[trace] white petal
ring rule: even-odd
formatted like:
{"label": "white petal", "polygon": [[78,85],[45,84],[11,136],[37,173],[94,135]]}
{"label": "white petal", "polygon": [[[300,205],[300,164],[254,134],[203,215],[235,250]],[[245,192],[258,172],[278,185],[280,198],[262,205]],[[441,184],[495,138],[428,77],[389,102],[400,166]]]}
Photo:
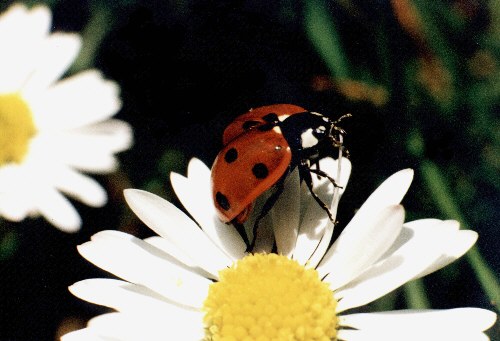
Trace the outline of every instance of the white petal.
{"label": "white petal", "polygon": [[22,4],[14,4],[8,8],[5,12],[1,13],[0,18],[0,38],[4,39],[9,36],[15,36],[20,39],[23,38],[32,42],[37,41],[46,36],[49,32],[51,21],[51,13],[48,7],[44,6],[36,6],[29,10]]}
{"label": "white petal", "polygon": [[89,328],[96,330],[99,334],[121,340],[134,341],[144,340],[153,341],[176,340],[197,341],[203,339],[204,333],[201,314],[196,318],[184,318],[181,316],[174,318],[167,318],[160,316],[156,316],[149,314],[111,313],[98,316],[89,321]]}
{"label": "white petal", "polygon": [[487,310],[476,308],[456,308],[458,309],[440,310],[405,310],[374,313],[363,313],[341,316],[339,322],[341,326],[355,328],[361,330],[389,330],[396,327],[399,329],[413,332],[424,331],[445,330],[447,329],[465,332],[475,332],[484,331],[491,327],[496,321],[496,313]]}
{"label": "white petal", "polygon": [[35,206],[41,215],[56,227],[65,232],[75,232],[79,230],[81,226],[81,219],[77,211],[67,199],[57,191],[52,188],[46,187],[48,188],[42,188],[34,191]]}
{"label": "white petal", "polygon": [[61,77],[75,59],[81,46],[81,39],[77,34],[61,33],[53,33],[42,43],[37,55],[37,63],[34,72],[32,72],[23,87],[21,93],[28,98],[33,94],[46,88]]}
{"label": "white petal", "polygon": [[85,301],[115,309],[124,312],[140,312],[149,314],[165,316],[166,317],[181,314],[191,315],[196,312],[182,307],[173,303],[157,293],[143,286],[119,280],[109,279],[89,279],[78,282],[69,287],[69,291],[74,295]]}
{"label": "white petal", "polygon": [[[396,239],[385,253],[380,259],[386,258],[392,254],[402,246],[412,239],[418,232],[419,236],[419,240],[422,238],[432,238],[432,235],[440,225],[443,221],[439,219],[420,219],[415,221],[407,222],[403,225],[403,228],[399,234]],[[443,231],[440,229],[436,231]]]}
{"label": "white petal", "polygon": [[54,182],[54,186],[61,191],[82,202],[87,205],[97,207],[103,206],[107,201],[107,193],[98,182],[91,178],[67,167],[54,167],[52,175]]}
{"label": "white petal", "polygon": [[130,148],[133,142],[133,134],[132,127],[127,123],[123,121],[115,119],[108,119],[108,120],[94,124],[78,128],[73,130],[64,136],[65,138],[70,139],[72,148],[85,149],[91,149],[96,151],[104,149],[108,153],[116,153]]}
{"label": "white petal", "polygon": [[152,236],[143,240],[169,255],[177,262],[181,263],[191,271],[203,277],[208,278],[212,277],[208,272],[197,266],[197,264],[186,254],[170,241],[164,238],[157,236]]}
{"label": "white petal", "polygon": [[34,173],[36,176],[36,168],[32,170],[31,166],[24,164],[11,164],[0,167],[0,215],[9,220],[18,222],[26,218],[27,215],[34,210],[35,206],[34,193],[35,187],[34,189],[30,182],[30,175]]}
{"label": "white petal", "polygon": [[89,328],[85,328],[83,329],[77,330],[64,335],[61,337],[61,341],[112,341],[117,340],[112,338],[101,336],[94,330]]}
{"label": "white petal", "polygon": [[[274,240],[273,223],[271,214],[268,214],[262,218],[259,223],[257,237],[255,241],[255,246],[252,252],[257,253],[271,253],[274,246]],[[257,205],[255,205],[254,210],[254,216],[255,218],[262,209]],[[255,220],[250,219],[246,222],[246,226],[254,226]],[[253,235],[253,233],[247,233],[248,236]]]}
{"label": "white petal", "polygon": [[446,244],[440,256],[429,266],[423,271],[413,278],[418,278],[423,277],[444,267],[448,265],[465,254],[470,248],[474,245],[478,238],[478,234],[474,231],[466,230],[461,230],[463,231],[458,231],[450,241],[450,242]]}
{"label": "white petal", "polygon": [[382,211],[376,220],[369,222],[355,230],[351,229],[343,232],[335,242],[332,247],[332,255],[327,262],[321,264],[320,277],[328,274],[323,281],[330,283],[331,289],[334,290],[344,285],[362,273],[378,260],[389,247],[400,233],[404,220],[404,208],[400,205],[391,206]]}
{"label": "white petal", "polygon": [[335,293],[335,297],[342,298],[337,307],[338,311],[341,311],[366,304],[392,291],[410,280],[423,271],[438,258],[445,243],[449,242],[448,238],[448,233],[441,234],[437,233],[430,239],[427,235],[415,234],[409,241],[388,257],[376,263],[369,269],[353,281]]}
{"label": "white petal", "polygon": [[30,102],[36,126],[42,131],[50,131],[76,128],[102,121],[115,114],[121,107],[121,101],[119,97],[119,87],[115,82],[104,80],[101,73],[96,70],[89,70],[77,74],[61,81],[45,91],[40,93],[35,97],[30,97]]}
{"label": "white petal", "polygon": [[389,257],[393,253],[407,243],[425,243],[426,238],[432,239],[439,235],[448,242],[441,246],[441,251],[433,262],[421,273],[414,278],[419,278],[442,268],[460,257],[473,246],[478,236],[476,232],[468,230],[459,230],[459,222],[452,220],[448,220],[444,221],[436,219],[423,219],[405,223],[401,232],[397,239],[381,259]]}
{"label": "white petal", "polygon": [[243,257],[246,249],[246,245],[234,227],[221,222],[216,215],[211,193],[210,178],[210,171],[203,162],[197,159],[193,159],[189,162],[188,171],[188,179],[176,173],[171,173],[170,177],[173,189],[181,202],[186,209],[215,244],[233,259],[238,259]]}
{"label": "white petal", "polygon": [[[323,256],[333,232],[333,227],[324,209],[316,202],[305,184],[301,184],[304,188],[301,193],[301,205],[305,208],[301,208],[301,221],[296,246],[293,257],[302,264],[309,263],[309,266],[315,266]],[[314,175],[312,176],[314,193],[331,209],[331,212],[335,217],[338,201],[345,188],[350,172],[350,162],[343,157],[341,165],[341,174],[338,185],[342,187],[334,190],[333,185],[327,178],[323,177],[319,179]],[[330,158],[326,158],[320,161],[320,169],[336,179],[338,178],[339,165],[337,161]],[[339,196],[334,202],[333,196],[334,192]],[[311,257],[315,252],[316,254],[311,263]],[[345,170],[345,175],[342,171]]]}
{"label": "white petal", "polygon": [[42,167],[47,168],[45,164],[56,163],[61,163],[83,171],[97,173],[107,173],[116,169],[118,165],[118,161],[108,149],[104,148],[89,148],[82,144],[80,140],[74,139],[66,133],[49,133],[41,133],[32,139],[31,148],[31,152],[27,158],[38,167]]}
{"label": "white petal", "polygon": [[294,250],[297,238],[299,225],[300,201],[300,180],[298,171],[296,168],[288,177],[285,181],[283,193],[276,202],[271,211],[272,221],[275,239],[277,247],[278,253],[290,257]]}
{"label": "white petal", "polygon": [[417,332],[400,329],[397,326],[391,329],[380,331],[342,330],[339,331],[337,336],[339,340],[352,341],[371,341],[375,340],[394,341],[399,341],[403,340],[408,341],[419,341],[423,340],[430,341],[441,341],[445,340],[464,341],[487,341],[490,339],[484,334],[479,332],[463,333],[452,330],[426,330],[428,329],[418,330]]}
{"label": "white petal", "polygon": [[27,201],[27,198],[24,197],[15,193],[0,193],[0,215],[10,221],[19,222],[27,217],[32,207]]}
{"label": "white petal", "polygon": [[78,154],[73,150],[72,152],[63,155],[59,155],[61,160],[67,165],[84,172],[99,174],[104,174],[116,171],[119,165],[117,158],[111,154],[109,154],[104,151],[97,153],[93,153],[92,150],[86,150],[79,154]]}
{"label": "white petal", "polygon": [[78,251],[87,259],[99,267],[127,281],[145,286],[169,299],[184,305],[195,307],[200,307],[207,294],[210,281],[184,268],[179,264],[174,263],[169,256],[145,242],[130,235],[116,231],[103,231],[93,236],[91,241],[78,246]]}
{"label": "white petal", "polygon": [[196,267],[196,263],[187,255],[174,244],[170,241],[162,237],[157,236],[152,236],[143,240],[166,253],[170,255],[182,263],[189,267]]}
{"label": "white petal", "polygon": [[[413,177],[413,170],[409,169],[405,169],[394,174],[384,181],[370,196],[364,203],[344,229],[343,233],[345,233],[351,229],[357,230],[359,226],[367,225],[367,222],[374,220],[381,210],[392,205],[398,205],[402,200],[410,185]],[[329,249],[322,262],[322,264],[326,264],[333,255],[334,249]],[[321,272],[321,264],[317,269]]]}
{"label": "white petal", "polygon": [[[300,208],[303,213],[301,216],[300,226],[297,238],[296,246],[292,257],[302,264],[306,263],[316,249],[325,232],[325,229],[329,223],[329,219],[326,213],[313,198],[304,182],[301,186],[301,205],[305,208]],[[314,190],[318,197],[329,206],[332,198],[333,190],[325,180],[318,181],[316,177],[312,177],[315,183]]]}
{"label": "white petal", "polygon": [[[343,157],[340,164],[336,161],[330,166],[326,163],[330,160],[329,158],[321,160],[327,164],[323,165],[320,161],[320,165],[322,169],[331,169],[333,173],[331,173],[336,180],[338,187],[333,188],[330,210],[335,218],[336,217],[339,201],[347,186],[349,177],[351,172],[351,163],[347,158]],[[307,266],[314,268],[316,268],[325,255],[326,252],[330,244],[334,229],[334,226],[332,222],[328,221],[323,235],[318,245],[313,254],[307,262]]]}
{"label": "white petal", "polygon": [[2,47],[2,52],[0,58],[0,93],[6,93],[18,91],[36,66],[39,48],[47,35],[50,27],[51,19],[51,14],[49,9],[44,6],[38,6],[29,11],[22,5],[13,5],[2,16],[0,22],[0,43]]}
{"label": "white petal", "polygon": [[220,250],[194,222],[181,211],[172,204],[156,195],[144,191],[128,189],[124,192],[126,201],[137,216],[147,225],[158,234],[174,243],[180,249],[196,262],[196,264],[217,278],[218,272],[231,264],[232,260]]}

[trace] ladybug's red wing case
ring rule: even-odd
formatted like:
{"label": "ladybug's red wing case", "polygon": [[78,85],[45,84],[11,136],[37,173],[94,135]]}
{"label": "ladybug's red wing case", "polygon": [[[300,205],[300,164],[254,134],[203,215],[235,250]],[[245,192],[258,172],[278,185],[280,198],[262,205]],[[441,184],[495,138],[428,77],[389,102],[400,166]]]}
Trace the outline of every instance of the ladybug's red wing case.
{"label": "ladybug's red wing case", "polygon": [[263,106],[251,110],[239,116],[228,125],[225,130],[223,136],[223,145],[225,146],[240,135],[249,131],[250,130],[269,123],[269,121],[265,119],[269,114],[274,114],[279,118],[284,119],[284,116],[288,116],[307,111],[302,107],[290,104],[277,104],[273,105]]}
{"label": "ladybug's red wing case", "polygon": [[250,130],[236,138],[221,150],[214,162],[211,175],[213,199],[220,219],[224,222],[231,222],[234,218],[238,222],[244,222],[249,215],[252,205],[256,198],[274,185],[285,173],[290,165],[292,156],[289,146],[278,127],[267,131]]}

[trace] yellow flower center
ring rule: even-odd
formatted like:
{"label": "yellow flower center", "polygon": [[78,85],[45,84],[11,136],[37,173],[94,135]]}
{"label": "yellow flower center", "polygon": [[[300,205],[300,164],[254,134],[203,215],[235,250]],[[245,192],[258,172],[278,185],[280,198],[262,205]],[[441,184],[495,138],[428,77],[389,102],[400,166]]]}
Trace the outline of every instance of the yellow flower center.
{"label": "yellow flower center", "polygon": [[11,162],[20,163],[26,155],[28,150],[29,142],[36,132],[35,126],[30,109],[24,100],[17,94],[0,94],[0,166]]}
{"label": "yellow flower center", "polygon": [[298,262],[276,254],[254,254],[241,259],[231,267],[220,272],[220,281],[213,283],[210,287],[208,296],[204,303],[206,340],[218,341],[257,340],[335,340],[337,332],[337,318],[334,312],[337,304],[328,285],[321,281],[316,270],[303,268]]}

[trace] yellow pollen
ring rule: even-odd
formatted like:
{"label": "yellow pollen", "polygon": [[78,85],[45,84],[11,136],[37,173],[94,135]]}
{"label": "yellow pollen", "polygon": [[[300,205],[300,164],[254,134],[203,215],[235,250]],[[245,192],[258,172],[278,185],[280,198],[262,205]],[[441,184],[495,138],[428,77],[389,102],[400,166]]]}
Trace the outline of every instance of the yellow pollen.
{"label": "yellow pollen", "polygon": [[215,341],[244,340],[266,340],[270,341],[299,340],[335,340],[337,332],[337,318],[335,314],[336,302],[328,285],[321,281],[316,270],[305,268],[295,261],[276,254],[254,254],[241,259],[230,267],[219,272],[220,280],[211,285],[208,296],[204,303],[205,340]]}
{"label": "yellow pollen", "polygon": [[32,114],[26,102],[17,94],[0,94],[0,166],[9,163],[20,163],[26,155],[28,150],[30,140],[36,132],[35,125],[32,118]]}

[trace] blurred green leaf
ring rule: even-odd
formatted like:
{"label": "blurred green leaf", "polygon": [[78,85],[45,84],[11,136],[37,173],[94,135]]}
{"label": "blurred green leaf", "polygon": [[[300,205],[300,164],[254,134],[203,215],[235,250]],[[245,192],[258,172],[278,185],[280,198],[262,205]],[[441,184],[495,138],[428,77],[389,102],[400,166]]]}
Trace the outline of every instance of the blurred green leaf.
{"label": "blurred green leaf", "polygon": [[[452,194],[448,188],[447,182],[444,176],[435,164],[427,160],[422,160],[420,171],[428,189],[435,201],[446,218],[454,219],[460,222],[462,229],[469,229],[469,225],[457,205]],[[489,298],[491,303],[500,311],[500,287],[496,276],[482,256],[476,246],[473,246],[466,254],[467,259],[475,273],[484,291]]]}
{"label": "blurred green leaf", "polygon": [[187,162],[185,155],[181,151],[174,149],[170,149],[165,151],[158,162],[158,171],[162,177],[168,178],[171,172],[180,172],[184,169]]}
{"label": "blurred green leaf", "polygon": [[2,234],[0,242],[0,261],[5,260],[9,258],[14,254],[17,249],[19,243],[17,234],[15,231],[11,230],[3,230],[2,228]]}
{"label": "blurred green leaf", "polygon": [[333,21],[327,10],[325,3],[321,0],[308,0],[305,4],[305,8],[304,19],[306,32],[310,40],[326,64],[334,78],[339,79],[344,79],[349,78],[351,74],[348,60],[343,50],[340,38]]}
{"label": "blurred green leaf", "polygon": [[91,13],[91,17],[82,33],[82,46],[80,52],[69,71],[70,73],[74,73],[93,67],[96,55],[102,42],[112,27],[114,20],[113,14],[109,7],[99,3],[96,4],[98,5],[92,6]]}
{"label": "blurred green leaf", "polygon": [[408,308],[413,309],[428,309],[432,307],[426,294],[425,287],[422,279],[416,279],[405,284],[404,287],[405,299],[407,303]]}

